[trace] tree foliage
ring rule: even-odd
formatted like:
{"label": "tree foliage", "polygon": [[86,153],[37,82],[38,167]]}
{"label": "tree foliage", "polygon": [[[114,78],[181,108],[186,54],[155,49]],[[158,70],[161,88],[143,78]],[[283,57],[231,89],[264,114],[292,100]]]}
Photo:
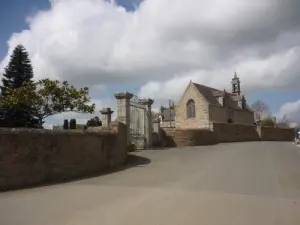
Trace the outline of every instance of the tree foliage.
{"label": "tree foliage", "polygon": [[91,119],[87,121],[87,127],[93,127],[102,126],[102,123],[98,116],[97,116],[93,118],[91,118]]}
{"label": "tree foliage", "polygon": [[267,104],[259,100],[257,101],[252,104],[252,108],[254,111],[254,116],[256,121],[260,121],[271,116],[271,114],[269,108]]}
{"label": "tree foliage", "polygon": [[[22,45],[18,45],[14,50],[11,56],[8,66],[4,70],[2,81],[2,86],[0,86],[2,96],[7,96],[9,90],[13,90],[17,89],[21,87],[26,83],[32,84],[33,73],[33,69],[30,61],[29,56],[25,49]],[[5,105],[1,105],[1,116],[6,126],[19,127],[33,127],[37,124],[37,120],[34,117],[31,106],[25,103],[20,103],[17,108],[6,107]],[[30,90],[34,92],[34,89]]]}
{"label": "tree foliage", "polygon": [[278,123],[279,127],[284,128],[289,128],[290,127],[289,124],[290,123],[288,118],[286,114],[284,114],[282,118],[279,119]]}
{"label": "tree foliage", "polygon": [[46,117],[65,112],[70,112],[70,111],[82,113],[93,113],[95,108],[95,104],[90,104],[90,98],[88,94],[88,88],[86,87],[77,89],[77,88],[71,85],[66,81],[62,82],[62,83],[56,80],[43,79],[43,80],[33,83],[25,83],[22,87],[15,89],[7,89],[7,95],[0,97],[0,103],[6,107],[13,108],[18,108],[22,104],[26,104],[31,106],[33,110],[34,115],[38,118],[41,124]]}
{"label": "tree foliage", "polygon": [[261,121],[261,126],[264,127],[274,127],[275,125],[274,121],[271,117],[267,117],[269,118],[266,118]]}
{"label": "tree foliage", "polygon": [[7,89],[11,88],[15,89],[16,88],[20,88],[24,83],[33,82],[32,80],[33,76],[33,69],[30,61],[29,56],[26,50],[22,45],[18,45],[14,50],[10,58],[9,64],[8,65],[4,70],[4,72],[2,80],[3,85],[0,87],[1,91],[2,94],[5,95]]}

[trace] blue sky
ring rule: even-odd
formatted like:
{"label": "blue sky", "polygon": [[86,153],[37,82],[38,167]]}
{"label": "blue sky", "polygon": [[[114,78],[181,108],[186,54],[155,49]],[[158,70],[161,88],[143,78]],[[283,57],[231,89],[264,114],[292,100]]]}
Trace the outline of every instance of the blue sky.
{"label": "blue sky", "polygon": [[[13,33],[19,33],[29,28],[26,18],[42,10],[50,10],[50,4],[49,0],[2,0],[0,4],[0,26],[1,30],[0,35],[0,63],[7,54],[8,48],[7,42],[11,37]],[[248,103],[250,104],[258,99],[267,103],[272,111],[273,112],[277,112],[286,102],[295,102],[300,100],[300,89],[297,85],[291,88],[283,86],[277,89],[275,88],[260,88],[254,91],[249,91],[247,97]],[[105,91],[91,97],[100,98],[111,98],[113,92],[126,90],[137,93],[144,92],[140,90],[146,90],[146,87],[153,87],[152,80],[135,79],[139,77],[135,77],[130,83],[119,83],[106,85]],[[162,74],[166,71],[170,76],[163,81],[163,76],[159,75],[150,74],[150,77],[153,76],[153,82],[157,82],[154,86],[160,86],[160,90],[169,85],[167,80],[175,78],[171,74],[176,74],[176,68],[177,64],[170,69],[166,69],[163,65],[154,66],[153,72],[154,70],[159,67]],[[132,12],[140,4],[141,0],[118,0],[117,3],[125,7],[128,11]],[[153,21],[161,15],[165,16],[162,8],[161,7],[166,5],[162,5],[150,13],[146,14],[148,17],[152,15]],[[266,79],[254,76],[256,86],[267,86],[268,80]],[[167,16],[161,20],[161,24],[172,17],[167,15],[165,15]],[[167,104],[167,100],[160,100],[158,104]],[[155,1],[152,1],[153,5],[149,4],[147,6],[153,10]],[[152,30],[148,23],[149,29],[144,30],[144,34]],[[142,70],[138,69],[136,73],[145,73],[146,70]],[[173,10],[179,4],[175,4],[181,0],[175,0]],[[207,80],[196,75],[196,80]],[[215,86],[213,82],[203,84],[211,86]],[[281,78],[284,82],[285,77],[283,74]],[[244,71],[240,69],[239,73],[243,73]],[[221,87],[217,83],[215,87]],[[176,85],[170,87],[176,89]],[[162,13],[158,14],[161,8]],[[170,68],[173,64],[167,65]],[[153,92],[146,91],[146,93],[151,93]],[[245,83],[242,79],[242,85]],[[148,57],[146,60],[151,61]],[[176,14],[180,15],[180,11]],[[117,76],[125,76],[123,74]],[[181,86],[185,86],[182,82]],[[199,28],[197,26],[194,30]]]}
{"label": "blue sky", "polygon": [[0,11],[0,26],[1,30],[0,35],[0,58],[3,58],[6,54],[8,46],[7,45],[7,41],[13,33],[19,32],[28,27],[25,18],[30,15],[40,10],[46,9],[50,7],[49,1],[45,0],[2,0],[0,4],[1,4]]}

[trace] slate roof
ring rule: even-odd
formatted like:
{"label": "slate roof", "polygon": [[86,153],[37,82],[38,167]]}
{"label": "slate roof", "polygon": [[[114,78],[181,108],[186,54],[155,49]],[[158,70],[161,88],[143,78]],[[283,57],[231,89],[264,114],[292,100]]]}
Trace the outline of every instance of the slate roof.
{"label": "slate roof", "polygon": [[[238,101],[241,100],[242,100],[243,96],[238,96],[231,93],[226,92],[213,88],[202,85],[195,83],[193,83],[198,90],[204,97],[207,100],[208,104],[212,105],[221,106],[221,105],[218,100],[217,97],[224,96],[225,98],[225,103],[229,108],[237,110],[241,110],[239,106],[238,105]],[[247,111],[252,112],[252,110],[246,103],[246,108],[245,108]]]}
{"label": "slate roof", "polygon": [[[242,109],[238,106],[238,102],[240,99],[241,101],[244,96],[240,95],[235,95],[231,93],[225,92],[224,91],[213,88],[195,83],[193,83],[198,90],[204,97],[207,100],[208,104],[222,107],[218,100],[218,97],[224,96],[225,98],[225,104],[230,108],[236,110],[240,110]],[[163,121],[175,121],[175,110],[166,108],[161,112],[156,115],[157,117],[162,114],[163,118]],[[250,106],[246,104],[246,106],[245,110],[250,111],[248,112],[253,112],[253,111]],[[170,110],[171,112],[171,117],[170,114]],[[157,119],[156,117],[153,119]]]}

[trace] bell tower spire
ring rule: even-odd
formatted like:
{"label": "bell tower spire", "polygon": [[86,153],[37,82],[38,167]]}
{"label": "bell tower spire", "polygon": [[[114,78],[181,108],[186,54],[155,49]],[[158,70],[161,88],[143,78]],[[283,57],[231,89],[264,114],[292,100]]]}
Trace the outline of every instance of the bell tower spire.
{"label": "bell tower spire", "polygon": [[234,78],[232,78],[232,83],[231,81],[232,85],[232,93],[238,95],[242,94],[241,93],[241,89],[240,84],[241,83],[239,77],[238,78],[236,71],[234,74]]}

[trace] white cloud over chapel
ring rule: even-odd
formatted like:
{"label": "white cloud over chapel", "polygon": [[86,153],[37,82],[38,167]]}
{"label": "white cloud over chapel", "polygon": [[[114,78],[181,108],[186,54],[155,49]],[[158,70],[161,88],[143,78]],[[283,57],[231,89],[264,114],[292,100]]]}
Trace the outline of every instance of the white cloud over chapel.
{"label": "white cloud over chapel", "polygon": [[66,80],[79,85],[97,86],[102,85],[134,83],[140,85],[140,94],[159,99],[177,98],[190,80],[219,88],[228,88],[228,83],[236,69],[242,81],[242,88],[247,92],[267,89],[299,89],[300,83],[300,66],[299,62],[300,50],[300,17],[299,11],[300,1],[294,0],[251,0],[144,0],[135,11],[129,12],[112,1],[98,0],[52,0],[51,8],[45,11],[41,11],[28,18],[29,29],[12,35],[8,42],[10,51],[0,64],[0,70],[6,66],[10,54],[15,46],[20,43],[24,45],[30,53],[36,79],[47,77]]}

